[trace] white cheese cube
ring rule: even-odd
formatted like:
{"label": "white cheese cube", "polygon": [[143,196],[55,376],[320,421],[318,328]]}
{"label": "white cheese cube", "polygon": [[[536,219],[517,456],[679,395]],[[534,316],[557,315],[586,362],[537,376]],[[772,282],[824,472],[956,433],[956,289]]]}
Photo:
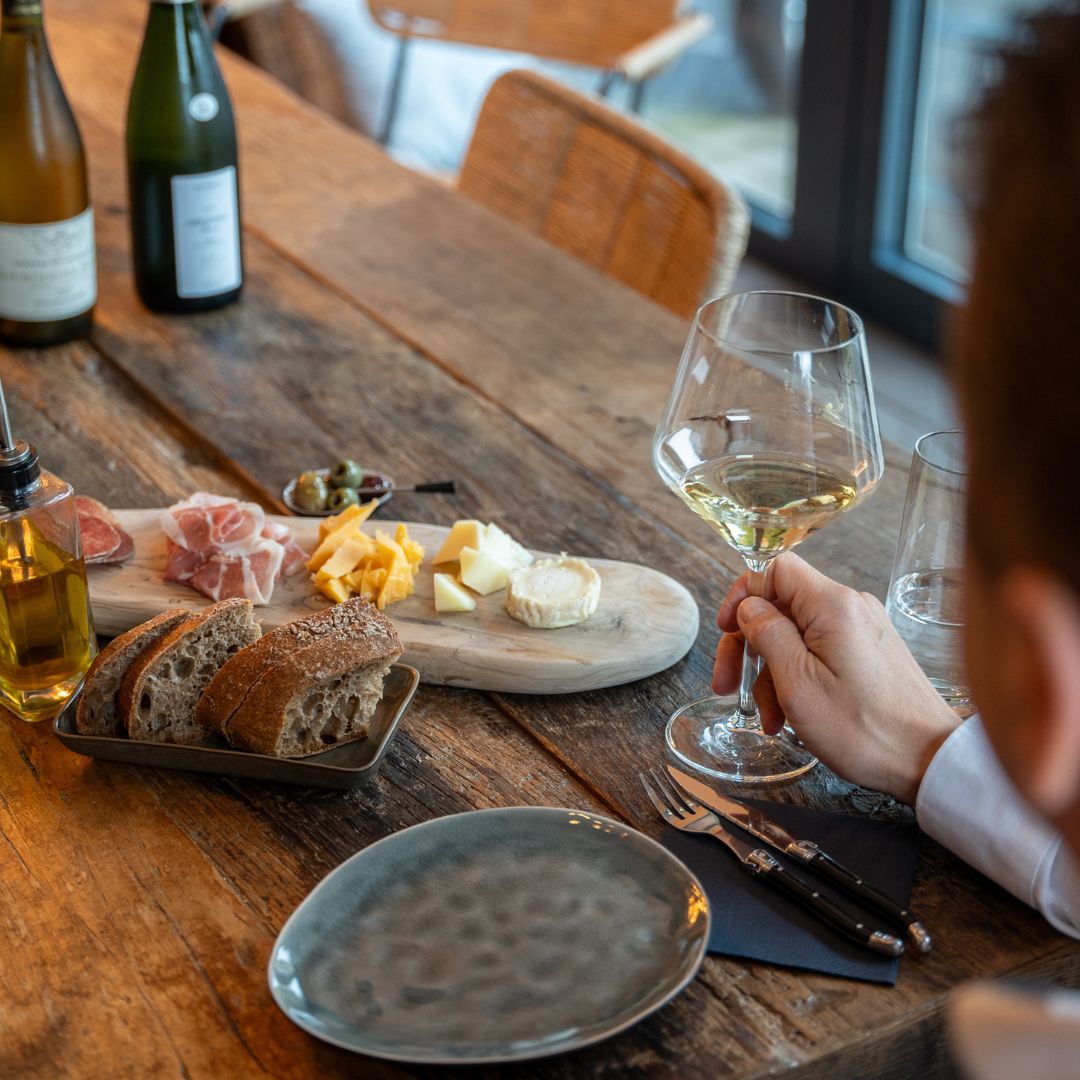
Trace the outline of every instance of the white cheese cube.
{"label": "white cheese cube", "polygon": [[483,548],[485,528],[484,524],[478,520],[470,519],[462,519],[455,522],[445,540],[431,562],[436,565],[458,559],[461,549],[467,546],[479,551]]}
{"label": "white cheese cube", "polygon": [[496,525],[492,523],[487,525],[484,531],[483,542],[480,549],[507,566],[511,570],[530,565],[533,561],[533,557],[524,547]]}
{"label": "white cheese cube", "polygon": [[506,587],[510,569],[507,565],[499,561],[486,552],[466,546],[459,553],[461,571],[460,576],[461,581],[470,588],[484,596]]}
{"label": "white cheese cube", "polygon": [[433,578],[434,582],[434,595],[435,607],[438,612],[454,612],[471,611],[476,608],[476,600],[449,575],[444,573],[435,573]]}

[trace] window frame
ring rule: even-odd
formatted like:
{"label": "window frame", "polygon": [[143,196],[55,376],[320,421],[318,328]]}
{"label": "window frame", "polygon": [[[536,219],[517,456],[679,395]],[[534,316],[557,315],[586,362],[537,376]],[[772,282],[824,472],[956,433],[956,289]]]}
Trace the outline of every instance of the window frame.
{"label": "window frame", "polygon": [[938,346],[954,306],[963,301],[964,285],[908,256],[904,247],[927,0],[808,0],[799,81],[794,206],[789,220],[752,207],[751,254],[805,280],[812,288],[828,293],[929,347]]}

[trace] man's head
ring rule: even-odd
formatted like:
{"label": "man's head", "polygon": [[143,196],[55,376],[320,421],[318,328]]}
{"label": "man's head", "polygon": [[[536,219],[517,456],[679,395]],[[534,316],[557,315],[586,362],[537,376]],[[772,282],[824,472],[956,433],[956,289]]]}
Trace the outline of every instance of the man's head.
{"label": "man's head", "polygon": [[971,681],[993,743],[1010,774],[1035,805],[1060,823],[1080,851],[1080,8],[1035,17],[1026,38],[1005,57],[1002,78],[982,104],[975,123],[975,263],[969,303],[958,324],[954,354],[961,407],[970,438],[968,665]]}

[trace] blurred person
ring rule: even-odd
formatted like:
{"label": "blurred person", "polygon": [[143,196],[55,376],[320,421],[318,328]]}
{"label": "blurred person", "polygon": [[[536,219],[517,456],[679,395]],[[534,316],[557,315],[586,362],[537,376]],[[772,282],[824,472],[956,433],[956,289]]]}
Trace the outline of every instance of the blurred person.
{"label": "blurred person", "polygon": [[[894,630],[879,600],[832,582],[794,554],[781,555],[769,568],[767,599],[748,595],[747,577],[739,578],[721,607],[714,687],[721,694],[737,688],[744,639],[763,656],[766,666],[754,690],[766,731],[777,733],[786,717],[808,748],[839,775],[912,804],[923,830],[1043,915],[1061,932],[1080,938],[1080,401],[1080,349],[1075,292],[1080,273],[1080,11],[1076,4],[1031,18],[1024,38],[1003,57],[1003,75],[976,112],[971,162],[975,256],[969,299],[954,331],[952,363],[969,452],[965,641],[969,680],[981,714],[961,723],[938,696]],[[979,1080],[1080,1077],[1080,993],[1061,991],[1040,997],[985,984],[962,991],[952,1002],[949,1021],[952,1047],[966,1074]]]}

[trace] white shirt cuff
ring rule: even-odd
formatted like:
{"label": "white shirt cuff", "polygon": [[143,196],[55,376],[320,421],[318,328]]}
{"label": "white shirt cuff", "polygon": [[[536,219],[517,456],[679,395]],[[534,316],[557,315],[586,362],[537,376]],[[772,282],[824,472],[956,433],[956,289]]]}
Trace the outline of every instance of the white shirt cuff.
{"label": "white shirt cuff", "polygon": [[954,731],[937,752],[926,771],[916,801],[916,817],[926,833],[1027,904],[1040,910],[1052,925],[1071,936],[1080,937],[1080,874],[1059,833],[1030,807],[1009,780],[996,757],[979,719],[974,716]]}

